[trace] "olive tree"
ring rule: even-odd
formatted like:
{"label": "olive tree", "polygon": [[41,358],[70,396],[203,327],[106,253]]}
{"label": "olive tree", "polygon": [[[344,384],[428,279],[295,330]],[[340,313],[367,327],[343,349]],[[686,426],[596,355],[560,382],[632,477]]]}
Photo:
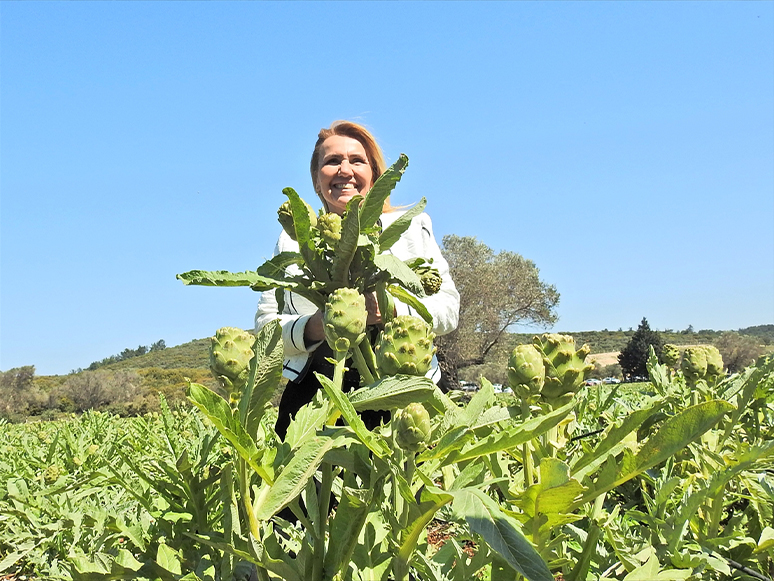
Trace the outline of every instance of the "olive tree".
{"label": "olive tree", "polygon": [[555,308],[559,300],[559,294],[555,287],[540,280],[539,271],[535,264],[516,253],[508,251],[495,252],[478,238],[447,235],[442,239],[442,253],[449,263],[451,275],[460,294],[460,313],[458,327],[454,332],[436,339],[439,363],[444,374],[441,387],[447,389],[457,384],[457,369],[483,364],[488,354],[506,335],[509,328],[517,324],[528,324],[538,326],[549,326],[557,320]]}

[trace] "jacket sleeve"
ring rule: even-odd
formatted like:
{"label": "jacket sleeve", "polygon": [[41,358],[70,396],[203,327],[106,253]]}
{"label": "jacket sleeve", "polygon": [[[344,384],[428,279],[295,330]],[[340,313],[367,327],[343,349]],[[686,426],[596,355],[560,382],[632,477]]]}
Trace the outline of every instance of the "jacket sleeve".
{"label": "jacket sleeve", "polygon": [[[291,293],[285,292],[285,308],[281,314],[274,290],[261,293],[255,318],[255,328],[256,332],[272,320],[279,320],[281,327],[285,357],[292,357],[313,352],[322,342],[317,342],[306,346],[304,339],[304,331],[307,322],[316,311],[313,305]],[[284,232],[275,247],[274,253],[275,257],[280,251],[291,251],[292,240],[283,240]]]}
{"label": "jacket sleeve", "polygon": [[[442,279],[442,284],[439,292],[434,295],[422,298],[422,302],[433,318],[433,330],[438,336],[447,334],[455,330],[458,323],[460,300],[459,294],[450,275],[448,263],[442,254],[433,233],[430,216],[424,213],[415,218],[409,230],[411,239],[411,251],[415,255],[407,258],[423,257],[427,259],[432,259],[432,266],[437,268]],[[396,310],[398,315],[417,315],[415,311],[403,303],[396,301]]]}

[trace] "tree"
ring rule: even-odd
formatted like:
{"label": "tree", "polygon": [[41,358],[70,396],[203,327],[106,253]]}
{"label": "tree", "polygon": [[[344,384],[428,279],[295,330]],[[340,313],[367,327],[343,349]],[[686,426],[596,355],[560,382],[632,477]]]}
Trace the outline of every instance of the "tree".
{"label": "tree", "polygon": [[447,235],[442,239],[442,251],[450,266],[451,275],[460,294],[460,313],[458,326],[455,331],[436,340],[438,347],[438,359],[444,375],[440,386],[446,390],[457,385],[457,369],[483,364],[487,355],[504,336],[508,328],[518,323],[545,326],[553,324],[557,318],[554,310],[559,300],[559,294],[554,286],[546,284],[539,279],[539,271],[533,262],[513,252],[503,251],[497,253],[474,237]]}
{"label": "tree", "polygon": [[727,332],[722,334],[720,338],[715,341],[715,345],[720,352],[726,367],[729,373],[734,373],[739,372],[753,363],[763,354],[765,350],[755,338],[748,336],[743,336],[734,332]]}
{"label": "tree", "polygon": [[647,319],[643,318],[638,328],[634,333],[631,338],[618,357],[624,377],[628,378],[637,377],[648,377],[646,364],[649,356],[649,349],[652,345],[656,355],[660,361],[663,345],[663,341],[659,333],[650,329]]}

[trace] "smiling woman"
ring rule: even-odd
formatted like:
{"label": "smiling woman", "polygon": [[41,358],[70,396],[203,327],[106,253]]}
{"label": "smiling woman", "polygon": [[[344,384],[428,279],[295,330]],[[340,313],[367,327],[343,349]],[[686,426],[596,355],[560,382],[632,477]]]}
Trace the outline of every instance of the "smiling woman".
{"label": "smiling woman", "polygon": [[[333,354],[325,341],[322,312],[313,304],[295,293],[286,291],[281,310],[274,291],[262,293],[256,316],[256,331],[277,318],[281,324],[285,358],[283,373],[290,380],[282,397],[276,429],[280,437],[284,436],[291,419],[302,406],[310,402],[321,386],[313,371],[330,375],[333,366],[327,361]],[[365,196],[385,169],[384,157],[374,137],[363,126],[347,121],[339,121],[319,132],[310,163],[311,179],[326,213],[344,215],[348,202],[355,196]],[[409,227],[389,251],[402,261],[420,258],[428,259],[439,272],[442,282],[438,293],[421,299],[433,319],[433,331],[440,336],[456,329],[459,309],[459,295],[449,274],[449,268],[432,233],[432,225],[428,214],[422,213],[413,218]],[[375,337],[383,326],[382,317],[374,292],[366,292],[364,297],[368,313],[367,320],[371,337]],[[379,224],[385,229],[404,214],[405,210],[391,206],[387,198]],[[275,248],[275,256],[282,252],[299,252],[298,243],[283,231]],[[361,377],[356,369],[349,365],[350,369],[344,376],[344,391],[359,387]],[[416,315],[412,308],[396,299],[393,315]],[[436,382],[441,378],[437,362],[435,358],[427,375]],[[374,416],[362,418],[374,427],[383,418],[379,412],[368,412]],[[300,274],[296,265],[290,265],[288,274]]]}

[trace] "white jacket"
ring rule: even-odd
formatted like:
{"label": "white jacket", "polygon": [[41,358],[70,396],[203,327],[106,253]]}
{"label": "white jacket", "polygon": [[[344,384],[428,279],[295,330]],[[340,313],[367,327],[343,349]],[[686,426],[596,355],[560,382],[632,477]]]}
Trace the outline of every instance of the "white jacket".
{"label": "white jacket", "polygon": [[[459,294],[449,274],[449,268],[434,237],[430,217],[423,213],[413,218],[411,225],[389,251],[402,261],[420,257],[434,260],[431,265],[438,270],[442,278],[441,290],[436,294],[421,300],[433,318],[433,331],[438,335],[446,334],[456,329],[459,312]],[[305,326],[309,319],[318,309],[314,304],[292,292],[285,291],[284,309],[280,314],[274,291],[268,291],[261,294],[255,319],[256,332],[272,320],[279,319],[282,330],[285,358],[282,375],[293,381],[302,376],[313,353],[322,342],[306,345],[304,339]],[[298,252],[298,245],[283,230],[275,248],[274,255],[284,251]],[[381,222],[384,229],[403,214],[404,209],[382,214]],[[417,315],[413,308],[395,299],[397,315]],[[440,371],[434,357],[432,368],[426,375],[436,382],[440,379]],[[295,264],[287,269],[293,274],[302,274]]]}

